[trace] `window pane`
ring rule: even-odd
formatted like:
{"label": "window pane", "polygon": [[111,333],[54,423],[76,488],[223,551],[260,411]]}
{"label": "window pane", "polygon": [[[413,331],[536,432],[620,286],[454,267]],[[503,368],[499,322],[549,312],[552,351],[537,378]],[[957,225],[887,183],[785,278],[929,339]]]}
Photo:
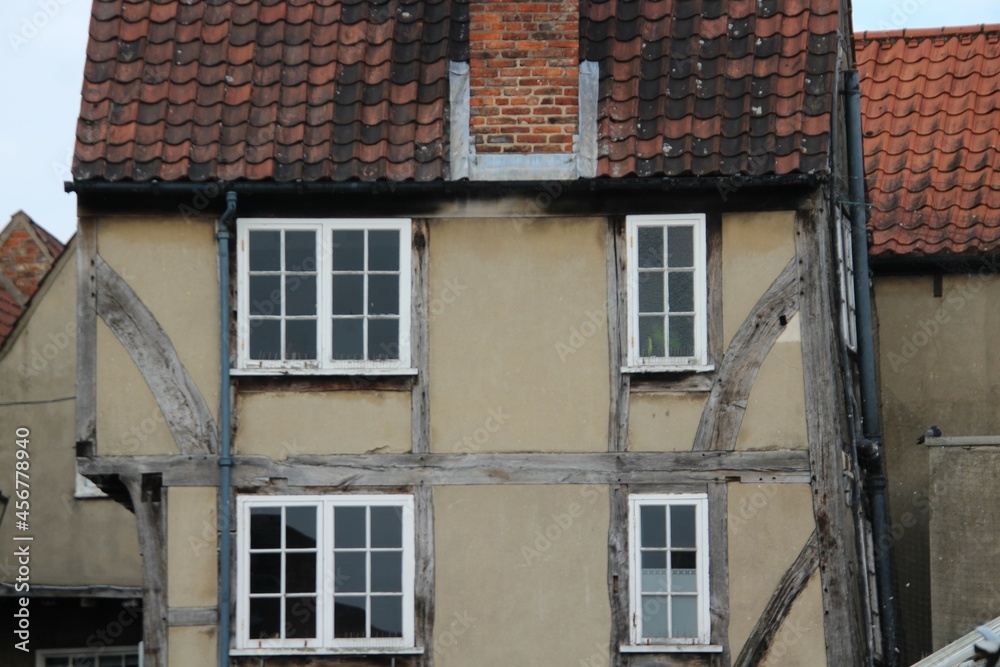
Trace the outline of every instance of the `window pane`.
{"label": "window pane", "polygon": [[371,598],[371,637],[402,637],[402,596],[379,596]]}
{"label": "window pane", "polygon": [[667,596],[642,596],[642,638],[667,638]]}
{"label": "window pane", "polygon": [[334,271],[362,271],[364,267],[364,231],[333,231],[332,236],[332,267]]}
{"label": "window pane", "polygon": [[362,548],[366,546],[366,507],[336,507],[334,510],[335,548]]}
{"label": "window pane", "polygon": [[332,280],[332,311],[334,315],[359,315],[364,314],[364,277],[360,275],[333,275]]}
{"label": "window pane", "polygon": [[643,551],[641,554],[641,588],[642,592],[655,593],[662,593],[667,591],[666,585],[667,583],[666,576],[667,564],[665,551]]}
{"label": "window pane", "polygon": [[663,227],[638,227],[638,264],[640,268],[663,267]]}
{"label": "window pane", "polygon": [[332,319],[332,358],[336,360],[359,360],[364,358],[363,345],[363,320],[359,318],[352,319]]}
{"label": "window pane", "polygon": [[388,319],[371,319],[368,323],[368,359],[375,360],[399,359],[399,342],[398,338],[399,320],[394,318]]}
{"label": "window pane", "polygon": [[335,596],[334,614],[334,637],[339,638],[364,638],[366,634],[366,615],[365,596]]}
{"label": "window pane", "polygon": [[255,507],[250,509],[250,549],[281,548],[281,507]]}
{"label": "window pane", "polygon": [[669,318],[670,322],[670,356],[675,357],[689,357],[694,355],[694,318],[691,316],[673,316]]}
{"label": "window pane", "polygon": [[682,271],[684,272],[671,272],[668,277],[669,287],[669,304],[670,312],[694,312],[694,276],[693,272]]}
{"label": "window pane", "polygon": [[251,598],[249,608],[249,639],[256,639],[279,638],[280,634],[281,598]]}
{"label": "window pane", "polygon": [[394,275],[368,275],[369,285],[368,293],[369,305],[368,314],[373,315],[394,315],[399,314],[399,275]]}
{"label": "window pane", "polygon": [[250,553],[250,593],[281,593],[281,553]]}
{"label": "window pane", "polygon": [[641,547],[648,548],[666,548],[666,515],[664,506],[640,506],[641,543]]}
{"label": "window pane", "polygon": [[313,360],[317,359],[316,348],[316,333],[317,319],[307,320],[289,320],[285,321],[286,331],[286,351],[285,358],[291,360]]}
{"label": "window pane", "polygon": [[673,226],[668,228],[667,248],[668,252],[668,266],[672,267],[690,267],[694,266],[693,237],[694,228],[690,226]]}
{"label": "window pane", "polygon": [[249,236],[249,271],[280,271],[280,231],[250,231]]}
{"label": "window pane", "polygon": [[678,638],[682,637],[687,638],[697,637],[698,633],[697,604],[697,596],[673,596],[671,600],[672,610],[671,636]]}
{"label": "window pane", "polygon": [[125,667],[139,667],[139,662],[138,655],[137,654],[133,655],[129,655],[125,657],[124,663]]}
{"label": "window pane", "polygon": [[696,552],[692,551],[673,551],[671,554],[671,592],[697,592],[697,563]]}
{"label": "window pane", "polygon": [[371,552],[371,592],[402,593],[402,553],[397,551],[391,552]]}
{"label": "window pane", "polygon": [[691,505],[672,505],[670,509],[671,533],[671,548],[696,548],[696,508]]}
{"label": "window pane", "polygon": [[316,232],[308,231],[288,231],[285,235],[285,271],[303,271],[310,272],[316,270],[315,247]]}
{"label": "window pane", "polygon": [[287,507],[286,512],[286,548],[315,548],[317,535],[316,520],[316,507]]}
{"label": "window pane", "polygon": [[660,313],[665,312],[664,303],[664,272],[639,272],[639,279],[638,289],[639,313]]}
{"label": "window pane", "polygon": [[280,320],[250,320],[249,358],[255,360],[277,360],[281,358]]}
{"label": "window pane", "polygon": [[95,661],[93,657],[81,656],[75,656],[72,662],[74,667],[94,667]]}
{"label": "window pane", "polygon": [[335,592],[365,592],[367,588],[366,570],[367,552],[336,552],[334,557],[335,565],[335,577],[334,582]]}
{"label": "window pane", "polygon": [[261,276],[253,275],[249,279],[249,315],[254,316],[264,316],[281,315],[281,296],[280,285],[281,277],[277,275],[265,275]]}
{"label": "window pane", "polygon": [[368,270],[373,271],[399,271],[399,258],[400,236],[399,230],[374,230],[369,232],[369,261]]}
{"label": "window pane", "polygon": [[46,657],[45,660],[45,667],[69,667],[69,657]]}
{"label": "window pane", "polygon": [[660,316],[648,316],[644,317],[639,317],[639,355],[642,357],[665,357],[665,343],[664,318]]}
{"label": "window pane", "polygon": [[402,507],[377,507],[371,507],[371,547],[376,548],[402,548]]}
{"label": "window pane", "polygon": [[311,597],[297,598],[285,598],[285,612],[286,638],[316,638],[316,633],[316,610],[315,598]]}
{"label": "window pane", "polygon": [[292,552],[285,554],[286,562],[286,593],[309,593],[316,592],[316,552]]}
{"label": "window pane", "polygon": [[316,314],[316,277],[292,275],[285,278],[286,295],[286,315],[295,316],[307,316]]}

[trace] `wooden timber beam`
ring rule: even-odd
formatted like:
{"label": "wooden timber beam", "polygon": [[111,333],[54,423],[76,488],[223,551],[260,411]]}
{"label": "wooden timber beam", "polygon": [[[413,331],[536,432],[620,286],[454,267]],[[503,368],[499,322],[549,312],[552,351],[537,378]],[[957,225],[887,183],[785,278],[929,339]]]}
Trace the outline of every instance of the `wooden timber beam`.
{"label": "wooden timber beam", "polygon": [[[806,450],[776,450],[772,451],[537,454],[400,454],[304,456],[277,461],[261,456],[236,456],[232,480],[235,486],[257,486],[279,484],[290,486],[388,487],[431,485],[578,484],[690,484],[715,481],[776,482],[808,482],[809,460]],[[214,456],[176,456],[155,456],[82,457],[77,459],[81,474],[94,477],[162,473],[164,486],[210,486],[218,484],[218,467]]]}
{"label": "wooden timber beam", "polygon": [[167,639],[168,615],[166,598],[167,578],[166,545],[166,516],[158,475],[128,474],[120,477],[127,489],[135,512],[139,547],[142,563],[143,587],[142,591],[143,607],[143,664],[149,667],[167,667]]}

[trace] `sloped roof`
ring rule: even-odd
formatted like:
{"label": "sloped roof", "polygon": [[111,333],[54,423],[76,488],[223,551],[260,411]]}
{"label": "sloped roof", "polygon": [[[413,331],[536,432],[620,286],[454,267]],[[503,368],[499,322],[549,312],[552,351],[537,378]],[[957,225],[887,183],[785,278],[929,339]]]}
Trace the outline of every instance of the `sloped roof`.
{"label": "sloped roof", "polygon": [[[468,59],[468,2],[456,0],[94,0],[73,171],[74,180],[199,181],[211,179],[267,181],[432,180],[448,178],[448,63]],[[581,58],[600,61],[599,176],[785,174],[827,171],[839,0],[581,0]]]}
{"label": "sloped roof", "polygon": [[30,300],[65,248],[61,242],[22,211],[18,211],[0,232],[0,346],[4,342],[29,304]]}
{"label": "sloped roof", "polygon": [[0,286],[0,345],[6,340],[24,309],[22,305],[9,294],[3,286]]}
{"label": "sloped roof", "polygon": [[861,81],[864,145],[871,211],[872,252],[873,257],[961,255],[995,252],[1000,245],[1000,25],[910,31],[867,32],[856,35],[856,55]]}

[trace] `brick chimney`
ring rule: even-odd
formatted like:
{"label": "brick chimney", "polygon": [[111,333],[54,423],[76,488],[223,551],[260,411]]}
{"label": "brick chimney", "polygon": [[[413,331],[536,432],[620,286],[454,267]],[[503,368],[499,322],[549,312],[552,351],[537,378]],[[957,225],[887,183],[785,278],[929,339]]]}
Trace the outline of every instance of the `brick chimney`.
{"label": "brick chimney", "polygon": [[35,293],[41,281],[48,272],[63,249],[63,244],[39,227],[25,214],[25,213],[18,211],[0,234],[0,285],[5,286],[12,297],[22,304]]}
{"label": "brick chimney", "polygon": [[475,153],[532,154],[568,154],[574,152],[574,136],[579,134],[579,0],[543,2],[470,2],[469,124]]}

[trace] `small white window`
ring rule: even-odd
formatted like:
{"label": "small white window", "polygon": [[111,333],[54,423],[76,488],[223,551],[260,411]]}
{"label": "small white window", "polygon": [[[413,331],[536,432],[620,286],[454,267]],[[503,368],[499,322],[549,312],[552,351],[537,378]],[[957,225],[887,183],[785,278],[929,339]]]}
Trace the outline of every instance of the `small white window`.
{"label": "small white window", "polygon": [[277,220],[243,219],[238,223],[238,368],[265,371],[393,372],[410,369],[410,220],[386,219]]}
{"label": "small white window", "polygon": [[840,279],[841,305],[841,322],[842,334],[848,348],[852,351],[857,351],[857,334],[856,311],[854,285],[853,244],[851,224],[850,219],[838,211],[838,266]]}
{"label": "small white window", "polygon": [[141,663],[138,647],[111,647],[45,650],[39,650],[36,654],[35,667],[139,667]]}
{"label": "small white window", "polygon": [[707,494],[635,494],[630,497],[630,580],[631,642],[635,646],[709,645],[710,637],[707,518]]}
{"label": "small white window", "polygon": [[631,216],[627,217],[628,315],[628,365],[630,370],[661,370],[698,369],[707,365],[707,309],[705,216],[701,214],[683,215],[651,215]]}
{"label": "small white window", "polygon": [[414,647],[414,602],[413,497],[406,495],[340,495],[336,496],[243,496],[238,499],[238,596],[236,646],[246,653],[268,654],[290,649],[325,649],[335,652],[391,651]]}

